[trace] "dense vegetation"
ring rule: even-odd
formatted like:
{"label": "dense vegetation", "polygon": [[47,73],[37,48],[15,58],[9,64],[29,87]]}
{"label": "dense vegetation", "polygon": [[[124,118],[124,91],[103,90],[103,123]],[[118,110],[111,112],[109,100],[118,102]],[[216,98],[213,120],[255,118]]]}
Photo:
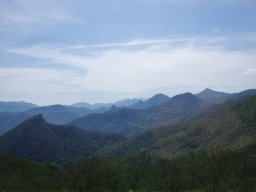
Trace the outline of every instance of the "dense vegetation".
{"label": "dense vegetation", "polygon": [[147,131],[147,132],[132,140],[128,140],[111,148],[110,150],[104,150],[101,154],[105,156],[113,156],[126,154],[135,150],[144,150],[153,151],[159,155],[170,158],[182,156],[190,152],[203,151],[212,152],[226,149],[239,150],[245,148],[247,148],[253,151],[256,144],[255,136],[256,138],[256,95],[247,97],[237,101],[226,104],[223,107],[208,114],[202,115],[187,121],[181,122],[174,124],[167,125]]}
{"label": "dense vegetation", "polygon": [[93,154],[96,154],[98,150],[113,144],[125,140],[122,136],[115,134],[104,134],[86,131],[79,128],[73,126],[55,125],[47,123],[43,118],[42,115],[37,115],[25,121],[10,131],[0,137],[0,151],[5,153],[22,157],[39,162],[49,162],[62,163],[68,161],[78,160],[79,158]]}
{"label": "dense vegetation", "polygon": [[90,158],[82,159],[74,165],[66,165],[65,167],[49,164],[37,164],[30,161],[13,157],[0,155],[0,191],[91,191],[126,191],[130,190],[139,191],[210,191],[231,191],[252,192],[256,190],[256,156],[245,152],[238,152],[224,151],[216,154],[209,154],[201,152],[190,154],[184,157],[172,160],[160,159],[153,155],[146,152],[138,153],[121,158],[109,159]]}

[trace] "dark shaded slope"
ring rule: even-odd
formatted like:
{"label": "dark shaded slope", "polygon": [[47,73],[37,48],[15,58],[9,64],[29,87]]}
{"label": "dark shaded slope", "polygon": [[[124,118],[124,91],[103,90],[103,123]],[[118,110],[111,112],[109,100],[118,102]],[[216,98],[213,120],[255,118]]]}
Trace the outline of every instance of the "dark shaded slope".
{"label": "dark shaded slope", "polygon": [[111,145],[125,139],[118,135],[112,134],[104,135],[102,134],[89,132],[72,126],[67,126],[53,125],[48,123],[43,119],[42,115],[37,115],[27,120],[19,125],[15,128],[0,137],[0,151],[10,154],[19,156],[23,157],[40,162],[62,162],[66,161],[75,160],[83,156],[87,156],[92,154],[96,154],[97,150],[98,150],[107,145]]}

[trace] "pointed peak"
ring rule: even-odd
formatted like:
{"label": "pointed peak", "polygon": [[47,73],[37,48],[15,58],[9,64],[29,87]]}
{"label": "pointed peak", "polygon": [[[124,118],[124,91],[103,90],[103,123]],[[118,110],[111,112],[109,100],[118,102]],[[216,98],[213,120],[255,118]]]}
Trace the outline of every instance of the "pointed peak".
{"label": "pointed peak", "polygon": [[36,122],[34,121],[39,122],[46,122],[45,119],[44,119],[42,114],[38,114],[34,116],[33,116],[26,120],[28,122],[33,122],[31,121]]}
{"label": "pointed peak", "polygon": [[207,88],[202,91],[203,92],[216,92],[216,91],[209,88]]}
{"label": "pointed peak", "polygon": [[205,88],[207,89],[204,89],[204,91],[213,91],[213,90],[209,88]]}
{"label": "pointed peak", "polygon": [[205,89],[201,92],[197,94],[198,97],[203,100],[209,100],[218,99],[224,97],[228,95],[228,93],[221,92],[217,91],[207,88]]}

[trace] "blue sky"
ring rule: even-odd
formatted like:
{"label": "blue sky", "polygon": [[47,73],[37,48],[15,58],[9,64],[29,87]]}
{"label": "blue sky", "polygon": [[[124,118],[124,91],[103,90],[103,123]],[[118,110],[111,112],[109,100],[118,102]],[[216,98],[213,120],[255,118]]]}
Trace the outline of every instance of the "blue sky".
{"label": "blue sky", "polygon": [[225,92],[236,92],[250,88],[256,88],[256,0],[250,0],[7,0],[0,0],[0,100],[7,101],[15,101],[24,100],[42,105],[55,103],[68,104],[81,101],[90,102],[110,102],[124,98],[139,97],[149,97],[157,93],[161,92],[170,96],[187,91],[196,93],[207,87]]}

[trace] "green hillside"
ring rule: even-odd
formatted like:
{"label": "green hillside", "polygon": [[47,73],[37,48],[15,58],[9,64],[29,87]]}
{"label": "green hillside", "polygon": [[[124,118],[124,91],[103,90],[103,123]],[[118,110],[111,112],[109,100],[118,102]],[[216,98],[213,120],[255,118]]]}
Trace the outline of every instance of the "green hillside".
{"label": "green hillside", "polygon": [[169,157],[178,156],[184,154],[189,151],[196,151],[200,150],[209,151],[214,151],[226,149],[235,149],[235,150],[249,147],[256,143],[255,139],[256,137],[256,95],[248,98],[238,101],[230,105],[209,114],[209,115],[186,122],[174,125],[166,126],[154,129],[136,138],[135,142],[133,141],[131,145],[138,146],[134,148],[143,148],[157,151],[162,154]]}

